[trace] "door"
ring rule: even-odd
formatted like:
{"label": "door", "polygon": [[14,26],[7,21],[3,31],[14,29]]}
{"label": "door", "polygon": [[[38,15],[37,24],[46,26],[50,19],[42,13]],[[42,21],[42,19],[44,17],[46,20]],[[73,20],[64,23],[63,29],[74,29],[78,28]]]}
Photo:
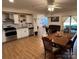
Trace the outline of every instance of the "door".
{"label": "door", "polygon": [[14,22],[15,24],[19,24],[19,15],[18,14],[14,14]]}

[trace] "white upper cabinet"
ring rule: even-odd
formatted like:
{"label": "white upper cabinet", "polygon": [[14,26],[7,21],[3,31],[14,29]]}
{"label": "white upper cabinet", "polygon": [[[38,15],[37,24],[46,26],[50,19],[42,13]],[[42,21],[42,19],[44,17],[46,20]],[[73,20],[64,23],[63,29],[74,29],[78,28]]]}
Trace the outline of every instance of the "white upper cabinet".
{"label": "white upper cabinet", "polygon": [[19,24],[19,15],[18,14],[14,14],[14,22],[15,24]]}
{"label": "white upper cabinet", "polygon": [[26,15],[26,23],[33,23],[33,16],[31,15]]}

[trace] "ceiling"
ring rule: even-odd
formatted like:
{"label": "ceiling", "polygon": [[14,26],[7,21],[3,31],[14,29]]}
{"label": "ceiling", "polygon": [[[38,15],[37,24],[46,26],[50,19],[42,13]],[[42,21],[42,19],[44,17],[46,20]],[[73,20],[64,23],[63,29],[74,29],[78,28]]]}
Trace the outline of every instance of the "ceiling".
{"label": "ceiling", "polygon": [[[1,0],[3,1],[2,4],[3,2],[2,7],[11,8],[11,7],[14,8],[20,9],[24,9],[36,12],[43,13],[49,13],[47,9],[48,4],[47,1],[48,0],[14,0],[14,1],[13,5],[11,2],[10,4],[8,0]],[[58,6],[63,8],[59,9],[55,9],[53,12],[53,13],[57,13],[61,12],[70,11],[77,10],[77,1],[75,0],[55,0],[55,2],[54,3]]]}

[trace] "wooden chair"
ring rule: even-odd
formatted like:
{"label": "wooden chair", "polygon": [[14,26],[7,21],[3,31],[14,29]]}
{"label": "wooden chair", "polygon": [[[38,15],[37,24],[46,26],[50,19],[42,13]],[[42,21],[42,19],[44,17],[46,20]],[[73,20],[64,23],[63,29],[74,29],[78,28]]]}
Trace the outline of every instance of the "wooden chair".
{"label": "wooden chair", "polygon": [[73,50],[74,44],[77,38],[77,34],[75,34],[72,39],[73,40],[70,40],[66,46],[64,47],[70,51],[70,54],[72,52],[73,54]]}
{"label": "wooden chair", "polygon": [[61,48],[60,46],[55,44],[56,43],[52,43],[52,41],[45,37],[42,37],[43,42],[45,51],[45,59],[46,59],[46,52],[50,52],[52,55],[54,59],[56,59],[56,55],[60,54],[60,49],[61,51],[60,47]]}

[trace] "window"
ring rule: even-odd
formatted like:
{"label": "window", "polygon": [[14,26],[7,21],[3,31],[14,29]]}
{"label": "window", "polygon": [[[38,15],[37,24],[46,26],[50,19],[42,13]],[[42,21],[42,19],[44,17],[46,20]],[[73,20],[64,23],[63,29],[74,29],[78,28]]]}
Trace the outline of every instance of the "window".
{"label": "window", "polygon": [[64,30],[68,32],[75,33],[77,30],[77,18],[72,16],[70,16],[66,18],[64,22]]}

